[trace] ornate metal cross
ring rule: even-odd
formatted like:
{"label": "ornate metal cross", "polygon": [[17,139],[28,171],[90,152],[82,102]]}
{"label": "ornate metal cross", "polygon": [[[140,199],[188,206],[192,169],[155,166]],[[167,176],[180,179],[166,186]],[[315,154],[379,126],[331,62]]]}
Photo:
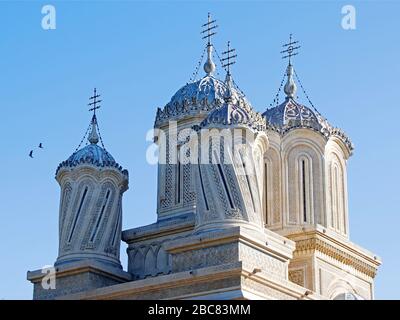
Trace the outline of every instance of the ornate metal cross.
{"label": "ornate metal cross", "polygon": [[232,61],[233,58],[234,60],[237,56],[238,55],[234,52],[237,50],[230,48],[230,41],[228,41],[227,46],[227,50],[221,54],[227,57],[221,59],[221,61],[223,64],[223,68],[227,68],[227,73],[230,74],[230,66],[236,63],[236,61]]}
{"label": "ornate metal cross", "polygon": [[203,35],[203,39],[208,39],[207,41],[207,45],[210,46],[211,44],[211,37],[216,34],[215,30],[218,26],[219,25],[215,25],[216,21],[217,20],[211,20],[211,16],[209,12],[208,14],[208,19],[207,23],[203,24],[201,27],[205,29],[200,33],[202,34],[207,33],[204,37]]}
{"label": "ornate metal cross", "polygon": [[103,100],[98,100],[96,99],[100,97],[100,94],[97,94],[97,92],[96,88],[94,88],[94,92],[93,96],[88,99],[92,101],[87,105],[92,108],[89,109],[89,111],[93,111],[93,115],[95,116],[96,112],[96,110],[100,108],[102,106],[98,105]]}
{"label": "ornate metal cross", "polygon": [[289,43],[284,44],[282,47],[285,48],[287,48],[279,53],[283,54],[285,55],[281,58],[284,59],[288,58],[289,60],[289,65],[291,65],[291,58],[299,53],[294,51],[298,50],[301,46],[295,46],[300,42],[298,41],[292,41],[292,34],[290,34],[290,36]]}

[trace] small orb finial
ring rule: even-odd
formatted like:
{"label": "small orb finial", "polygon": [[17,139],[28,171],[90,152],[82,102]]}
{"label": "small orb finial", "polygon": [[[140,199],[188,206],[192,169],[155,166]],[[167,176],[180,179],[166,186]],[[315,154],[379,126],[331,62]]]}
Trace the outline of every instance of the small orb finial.
{"label": "small orb finial", "polygon": [[202,34],[206,34],[203,38],[203,39],[207,39],[207,60],[204,65],[204,71],[208,74],[206,75],[211,75],[215,72],[216,67],[215,63],[212,60],[212,50],[213,46],[211,42],[211,40],[212,36],[216,34],[215,29],[219,26],[215,25],[216,21],[217,20],[211,20],[211,15],[212,14],[208,13],[208,22],[202,25],[203,29]]}
{"label": "small orb finial", "polygon": [[287,68],[287,81],[284,87],[284,91],[287,97],[290,98],[294,98],[296,94],[297,90],[297,87],[294,81],[293,76],[293,67],[290,63]]}
{"label": "small orb finial", "polygon": [[207,49],[208,55],[207,60],[204,65],[204,70],[207,74],[208,75],[212,75],[214,72],[216,68],[216,66],[214,62],[212,60],[212,45],[207,45]]}
{"label": "small orb finial", "polygon": [[97,144],[99,141],[99,137],[97,131],[97,120],[96,115],[93,115],[91,123],[91,131],[89,135],[88,140],[91,144]]}

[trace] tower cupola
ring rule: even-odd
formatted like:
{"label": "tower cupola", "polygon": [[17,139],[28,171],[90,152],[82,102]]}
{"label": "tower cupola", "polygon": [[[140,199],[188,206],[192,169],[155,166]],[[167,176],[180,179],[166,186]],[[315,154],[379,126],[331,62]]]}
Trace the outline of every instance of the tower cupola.
{"label": "tower cupola", "polygon": [[[76,151],[65,161],[60,164],[56,172],[56,178],[61,188],[61,201],[59,217],[59,253],[56,265],[83,260],[94,260],[121,268],[119,257],[122,222],[122,195],[128,188],[128,171],[123,169],[105,148],[102,141],[97,120],[96,111],[99,107],[97,98],[100,96],[95,91],[90,104],[93,114],[90,125],[87,131],[87,145],[82,148],[78,147]],[[100,141],[101,146],[97,145]]]}

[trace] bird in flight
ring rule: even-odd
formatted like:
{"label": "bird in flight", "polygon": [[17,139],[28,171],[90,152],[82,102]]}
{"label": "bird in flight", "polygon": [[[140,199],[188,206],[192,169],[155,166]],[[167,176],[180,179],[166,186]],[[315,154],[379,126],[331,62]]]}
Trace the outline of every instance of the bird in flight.
{"label": "bird in flight", "polygon": [[29,157],[32,158],[33,158],[33,150],[31,150],[29,154]]}
{"label": "bird in flight", "polygon": [[41,142],[38,147],[42,149],[43,149],[43,146]]}

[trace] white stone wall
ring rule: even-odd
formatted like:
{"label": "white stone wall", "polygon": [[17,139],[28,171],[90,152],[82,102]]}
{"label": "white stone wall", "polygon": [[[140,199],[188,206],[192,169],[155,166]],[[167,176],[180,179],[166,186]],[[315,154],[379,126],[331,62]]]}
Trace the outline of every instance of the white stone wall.
{"label": "white stone wall", "polygon": [[[215,156],[216,162],[207,164],[200,164],[195,172],[197,193],[196,228],[197,231],[213,228],[219,228],[241,224],[248,227],[261,230],[264,229],[262,211],[263,179],[263,159],[262,155],[266,150],[268,146],[268,139],[264,133],[260,133],[252,144],[246,144],[239,150],[237,140],[230,143],[218,142],[218,146],[213,145],[214,141],[210,142],[209,153],[209,157]],[[211,137],[212,133],[202,136],[202,139]],[[243,131],[243,135],[240,139],[246,135]]]}
{"label": "white stone wall", "polygon": [[350,154],[347,146],[337,138],[333,137],[328,139],[316,131],[305,128],[296,128],[282,136],[274,131],[267,131],[270,142],[270,147],[264,154],[264,182],[263,203],[263,219],[268,229],[275,230],[282,230],[289,234],[291,230],[297,231],[304,226],[319,225],[330,229],[342,237],[348,238],[348,223],[347,175],[346,162]]}
{"label": "white stone wall", "polygon": [[70,261],[86,259],[97,259],[120,266],[119,258],[122,222],[122,194],[127,188],[127,178],[121,172],[114,168],[99,168],[85,163],[72,168],[63,168],[58,172],[57,179],[61,187],[61,197],[59,223],[59,253],[57,264]]}
{"label": "white stone wall", "polygon": [[350,236],[349,235],[348,199],[347,186],[347,168],[346,163],[349,156],[348,152],[339,139],[330,139],[326,145],[325,150],[325,160],[326,182],[327,187],[326,190],[326,195],[327,225],[329,228],[346,237]]}
{"label": "white stone wall", "polygon": [[[173,216],[182,213],[194,212],[196,203],[196,193],[193,176],[194,176],[192,165],[185,163],[179,159],[180,149],[183,144],[183,139],[185,136],[185,129],[191,128],[194,124],[198,124],[200,119],[196,117],[193,119],[188,119],[177,122],[176,131],[172,127],[166,126],[160,129],[162,135],[166,137],[164,141],[158,135],[157,139],[159,150],[159,154],[166,156],[166,163],[159,163],[158,169],[157,214],[160,219]],[[176,141],[172,138],[175,134],[179,138]],[[176,156],[173,155],[173,151],[175,151]]]}

